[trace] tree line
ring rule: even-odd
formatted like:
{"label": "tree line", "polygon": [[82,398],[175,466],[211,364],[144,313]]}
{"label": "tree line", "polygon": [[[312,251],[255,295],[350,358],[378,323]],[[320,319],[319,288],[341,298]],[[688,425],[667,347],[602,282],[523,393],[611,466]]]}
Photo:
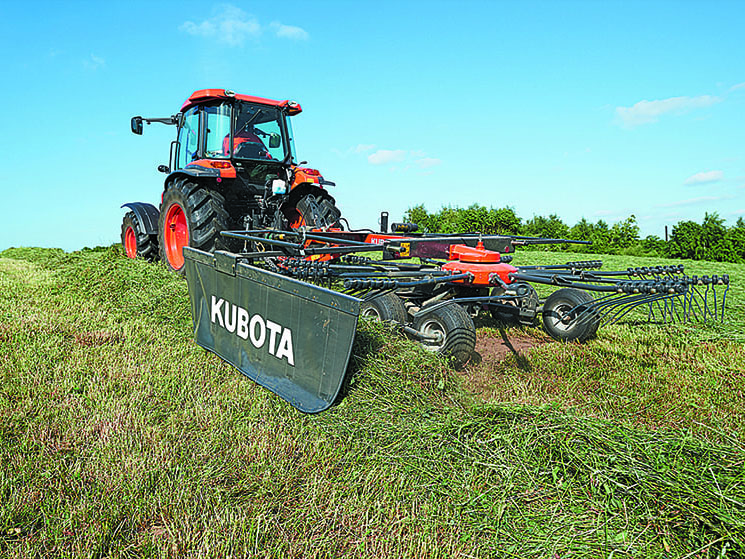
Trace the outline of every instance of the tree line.
{"label": "tree line", "polygon": [[[680,221],[674,225],[668,241],[653,234],[640,238],[636,217],[632,214],[627,218],[611,225],[601,219],[593,223],[584,218],[572,226],[566,225],[558,215],[536,216],[524,221],[512,208],[493,208],[475,204],[467,208],[445,207],[434,213],[430,213],[421,204],[407,210],[404,220],[419,225],[419,231],[439,234],[473,232],[590,241],[591,245],[564,244],[562,248],[578,252],[691,259],[739,263],[745,262],[745,220],[738,218],[734,226],[727,226],[724,219],[716,213],[705,213],[702,223],[691,221]],[[551,250],[555,245],[537,245],[537,249]]]}

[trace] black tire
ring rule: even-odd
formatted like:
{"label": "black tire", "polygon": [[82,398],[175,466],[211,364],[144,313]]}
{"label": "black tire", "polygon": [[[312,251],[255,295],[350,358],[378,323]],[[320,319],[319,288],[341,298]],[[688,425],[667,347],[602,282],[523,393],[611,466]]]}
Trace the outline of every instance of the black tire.
{"label": "black tire", "polygon": [[157,237],[146,233],[142,227],[135,213],[130,211],[126,213],[123,219],[121,230],[121,240],[125,251],[125,255],[130,258],[135,258],[139,257],[151,262],[158,258],[158,250]]}
{"label": "black tire", "polygon": [[462,307],[455,303],[451,303],[417,316],[414,321],[414,329],[424,334],[431,335],[440,334],[440,339],[436,341],[422,340],[421,344],[427,349],[442,355],[449,356],[458,365],[466,363],[472,356],[475,348],[476,336],[474,324],[470,316]]}
{"label": "black tire", "polygon": [[291,200],[287,207],[282,210],[291,227],[305,226],[315,228],[340,227],[341,211],[336,207],[334,198],[324,191],[318,188],[313,188],[298,198],[291,195]]}
{"label": "black tire", "polygon": [[542,319],[545,331],[555,339],[562,341],[576,341],[583,342],[596,335],[600,322],[600,318],[597,312],[588,305],[595,300],[590,294],[582,290],[571,288],[563,288],[551,294],[546,300],[543,306]]}
{"label": "black tire", "polygon": [[408,316],[402,300],[398,296],[391,292],[376,296],[362,302],[360,309],[360,315],[370,317],[380,321],[384,321],[393,322],[400,325],[406,325]]}
{"label": "black tire", "polygon": [[[230,219],[225,207],[225,199],[220,193],[207,189],[195,182],[182,178],[170,184],[164,193],[160,211],[158,231],[158,242],[161,260],[173,271],[184,273],[183,256],[179,256],[184,245],[209,252],[229,248],[219,233],[230,228]],[[187,231],[176,237],[175,225],[185,221]],[[183,216],[177,215],[180,207]]]}

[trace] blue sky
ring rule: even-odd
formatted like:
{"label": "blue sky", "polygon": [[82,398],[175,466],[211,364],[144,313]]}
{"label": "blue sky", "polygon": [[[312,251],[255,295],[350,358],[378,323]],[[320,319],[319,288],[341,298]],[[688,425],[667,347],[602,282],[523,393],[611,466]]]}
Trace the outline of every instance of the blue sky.
{"label": "blue sky", "polygon": [[582,217],[614,223],[635,213],[643,234],[664,235],[664,226],[716,211],[731,225],[745,212],[745,2],[564,2],[387,2],[27,2],[0,1],[0,46],[3,63],[0,187],[6,209],[0,227],[0,250],[12,246],[50,246],[70,250],[118,242],[125,201],[159,202],[164,177],[155,167],[167,161],[174,128],[152,124],[140,138],[129,131],[129,117],[173,115],[193,90],[211,87],[300,102],[305,111],[293,119],[298,155],[338,184],[331,192],[353,227],[375,227],[381,209],[398,221],[408,207],[422,203],[432,212],[445,205],[512,206],[522,218],[556,213],[570,225]]}

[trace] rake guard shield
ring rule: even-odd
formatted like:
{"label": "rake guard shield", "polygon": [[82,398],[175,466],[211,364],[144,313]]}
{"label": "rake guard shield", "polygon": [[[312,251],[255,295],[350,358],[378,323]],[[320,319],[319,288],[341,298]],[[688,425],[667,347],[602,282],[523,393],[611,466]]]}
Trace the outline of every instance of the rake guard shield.
{"label": "rake guard shield", "polygon": [[286,277],[240,262],[237,255],[219,251],[212,254],[184,247],[186,277],[189,289],[195,338],[197,344],[221,357],[257,383],[273,392],[302,412],[315,413],[325,410],[332,405],[342,385],[350,356],[360,309],[360,300],[337,292]]}

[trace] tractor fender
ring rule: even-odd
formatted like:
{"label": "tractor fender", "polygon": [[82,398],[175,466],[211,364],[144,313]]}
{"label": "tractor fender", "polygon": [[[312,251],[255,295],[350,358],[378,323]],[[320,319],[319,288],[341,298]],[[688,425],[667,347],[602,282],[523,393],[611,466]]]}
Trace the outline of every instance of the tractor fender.
{"label": "tractor fender", "polygon": [[180,178],[220,178],[220,173],[219,169],[213,168],[208,168],[194,165],[181,169],[176,170],[170,173],[166,178],[164,183],[164,187],[167,187],[169,183],[174,182]]}
{"label": "tractor fender", "polygon": [[159,211],[153,204],[138,202],[134,202],[132,203],[126,203],[121,206],[123,208],[127,207],[134,212],[139,222],[143,226],[145,234],[153,235],[157,234],[159,215]]}
{"label": "tractor fender", "polygon": [[321,195],[328,198],[335,203],[335,200],[327,191],[317,184],[308,182],[304,182],[293,187],[288,196],[288,199],[292,205],[295,203],[307,194],[312,193],[316,195]]}

